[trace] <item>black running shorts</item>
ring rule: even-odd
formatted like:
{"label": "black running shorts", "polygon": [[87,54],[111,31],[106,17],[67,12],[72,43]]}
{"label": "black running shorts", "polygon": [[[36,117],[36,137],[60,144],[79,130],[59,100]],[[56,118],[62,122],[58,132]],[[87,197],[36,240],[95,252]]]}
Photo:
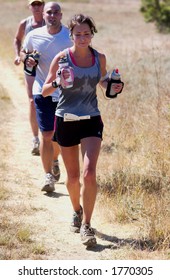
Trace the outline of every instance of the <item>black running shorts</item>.
{"label": "black running shorts", "polygon": [[60,146],[69,147],[80,144],[81,139],[89,137],[97,137],[102,139],[103,128],[104,126],[102,121],[101,116],[95,116],[88,119],[76,121],[70,121],[64,122],[63,117],[60,117],[56,116],[55,118],[55,122],[54,126],[55,130],[53,141],[57,141]]}

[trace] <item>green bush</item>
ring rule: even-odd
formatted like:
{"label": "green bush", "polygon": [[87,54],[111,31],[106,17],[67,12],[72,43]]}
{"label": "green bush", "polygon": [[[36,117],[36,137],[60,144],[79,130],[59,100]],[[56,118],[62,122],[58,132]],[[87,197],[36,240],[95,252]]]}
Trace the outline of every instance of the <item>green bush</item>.
{"label": "green bush", "polygon": [[170,32],[170,0],[142,0],[142,3],[140,11],[143,13],[144,17],[147,22],[155,22],[156,25],[158,30],[161,32]]}

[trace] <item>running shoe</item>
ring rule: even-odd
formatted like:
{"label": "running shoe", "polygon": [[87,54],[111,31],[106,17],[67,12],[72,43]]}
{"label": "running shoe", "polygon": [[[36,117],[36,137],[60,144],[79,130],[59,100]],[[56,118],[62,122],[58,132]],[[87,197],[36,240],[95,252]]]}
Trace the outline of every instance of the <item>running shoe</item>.
{"label": "running shoe", "polygon": [[60,178],[60,171],[59,164],[58,160],[56,160],[53,162],[52,173],[52,174],[56,182],[58,182]]}
{"label": "running shoe", "polygon": [[81,222],[82,224],[83,210],[81,206],[80,205],[80,209],[79,211],[75,211],[73,214],[72,221],[70,226],[70,230],[75,233],[79,233],[80,232]]}
{"label": "running shoe", "polygon": [[45,183],[42,189],[40,190],[42,191],[49,192],[53,192],[55,190],[54,183],[55,185],[55,180],[52,174],[48,173],[47,173],[45,177]]}
{"label": "running shoe", "polygon": [[40,144],[39,139],[35,139],[37,140],[33,140],[33,144],[32,151],[31,150],[32,155],[40,155],[40,152],[39,148]]}
{"label": "running shoe", "polygon": [[91,227],[90,224],[83,224],[82,226],[81,224],[80,232],[82,244],[88,247],[92,247],[96,245],[97,244],[95,236],[95,232],[94,231]]}

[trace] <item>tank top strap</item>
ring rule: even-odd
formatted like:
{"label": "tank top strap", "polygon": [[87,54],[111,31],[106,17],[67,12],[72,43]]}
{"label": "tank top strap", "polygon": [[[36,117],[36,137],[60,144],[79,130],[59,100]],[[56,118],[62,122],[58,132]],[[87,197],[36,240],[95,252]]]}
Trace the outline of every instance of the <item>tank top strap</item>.
{"label": "tank top strap", "polygon": [[95,63],[95,56],[97,56],[97,51],[91,47],[89,47],[91,51],[92,55],[92,65],[96,64]]}
{"label": "tank top strap", "polygon": [[98,68],[100,73],[101,73],[101,69],[100,64],[99,55],[98,51],[90,47],[92,52],[94,55],[94,64],[95,62]]}
{"label": "tank top strap", "polygon": [[73,64],[77,66],[76,62],[70,49],[68,49],[67,57],[68,56],[69,57],[70,55],[71,60],[73,63]]}
{"label": "tank top strap", "polygon": [[32,24],[33,18],[33,16],[29,16],[26,20],[25,30],[25,34],[26,36],[28,32],[29,33],[32,29],[33,30]]}
{"label": "tank top strap", "polygon": [[[90,49],[92,53],[92,65],[94,65],[96,61],[95,56],[99,62],[98,56],[98,52],[92,48],[90,46]],[[70,48],[66,49],[66,54],[70,61],[71,58],[71,62],[75,65],[77,66],[77,65],[74,58],[72,53],[70,49],[68,49]]]}

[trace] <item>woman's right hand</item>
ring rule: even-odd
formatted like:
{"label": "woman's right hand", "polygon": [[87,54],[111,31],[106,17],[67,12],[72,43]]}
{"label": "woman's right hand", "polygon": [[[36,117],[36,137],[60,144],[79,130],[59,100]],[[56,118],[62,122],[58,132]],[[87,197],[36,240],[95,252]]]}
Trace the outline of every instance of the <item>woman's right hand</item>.
{"label": "woman's right hand", "polygon": [[65,80],[69,78],[70,76],[70,71],[68,69],[64,69],[64,67],[61,71],[60,68],[57,72],[56,80],[57,84],[61,86],[63,88],[65,88]]}

